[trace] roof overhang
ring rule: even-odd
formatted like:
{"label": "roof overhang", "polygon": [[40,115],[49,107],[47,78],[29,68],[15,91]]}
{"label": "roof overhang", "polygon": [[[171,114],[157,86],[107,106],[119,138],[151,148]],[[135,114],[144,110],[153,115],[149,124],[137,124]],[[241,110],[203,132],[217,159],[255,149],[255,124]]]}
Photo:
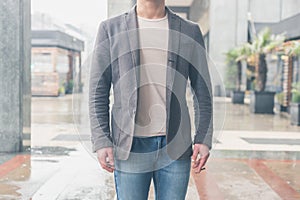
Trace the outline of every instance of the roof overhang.
{"label": "roof overhang", "polygon": [[84,50],[84,42],[70,35],[60,31],[54,30],[33,30],[32,33],[32,39],[31,41],[32,47],[57,47],[69,50],[80,52]]}
{"label": "roof overhang", "polygon": [[300,39],[300,28],[299,24],[300,20],[300,13],[289,18],[287,18],[277,23],[260,23],[254,22],[254,27],[255,25],[256,32],[258,32],[262,30],[266,27],[268,27],[270,28],[272,33],[275,34],[280,34],[285,33],[287,40],[295,40]]}

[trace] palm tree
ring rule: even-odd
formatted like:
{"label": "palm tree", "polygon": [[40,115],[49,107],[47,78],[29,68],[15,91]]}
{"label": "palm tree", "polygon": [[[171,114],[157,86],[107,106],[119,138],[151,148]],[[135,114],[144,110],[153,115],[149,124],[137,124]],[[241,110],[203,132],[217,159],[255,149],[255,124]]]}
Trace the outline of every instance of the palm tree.
{"label": "palm tree", "polygon": [[[292,89],[292,102],[300,103],[300,82],[297,82],[293,84]],[[298,41],[294,41],[288,50],[287,54],[290,56],[300,56],[300,42]]]}
{"label": "palm tree", "polygon": [[[298,79],[298,82],[294,82],[292,86],[292,91],[291,89],[292,97],[290,107],[290,116],[291,124],[300,126],[300,83]],[[295,56],[300,56],[300,41],[293,41],[287,50],[286,54],[290,56],[291,57]]]}
{"label": "palm tree", "polygon": [[237,70],[236,71],[235,77],[237,77],[236,80],[236,90],[239,91],[241,90],[242,70],[242,61],[247,59],[251,54],[251,46],[247,43],[246,43],[242,45],[231,49],[226,53],[226,56],[227,64],[231,66],[231,65],[235,65]]}
{"label": "palm tree", "polygon": [[300,41],[294,41],[289,49],[288,48],[287,54],[290,56],[299,56],[300,54]]}
{"label": "palm tree", "polygon": [[251,48],[253,56],[255,56],[256,64],[256,90],[260,92],[265,90],[267,78],[267,74],[268,70],[266,60],[266,54],[270,53],[276,49],[277,49],[282,46],[285,40],[285,38],[284,34],[275,35],[271,33],[270,28],[265,28],[267,29],[262,30],[255,38],[252,44],[252,48]]}
{"label": "palm tree", "polygon": [[[238,62],[237,64],[236,60],[239,56],[237,48],[232,48],[226,53],[226,57],[227,69],[227,82],[228,82],[232,83],[230,85],[232,85],[233,84],[232,82],[234,79],[235,81],[238,73],[239,75],[239,71]],[[238,79],[234,84],[235,85],[235,89],[239,91],[240,89],[240,82]],[[230,86],[228,87],[233,87],[231,86]],[[228,85],[230,84],[226,84]]]}

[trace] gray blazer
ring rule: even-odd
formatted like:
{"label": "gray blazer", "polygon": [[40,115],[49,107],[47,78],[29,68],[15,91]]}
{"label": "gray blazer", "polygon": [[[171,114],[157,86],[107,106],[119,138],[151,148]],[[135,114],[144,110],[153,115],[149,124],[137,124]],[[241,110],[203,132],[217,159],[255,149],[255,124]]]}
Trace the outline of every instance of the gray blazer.
{"label": "gray blazer", "polygon": [[[132,144],[134,132],[135,116],[137,107],[139,80],[139,60],[138,27],[137,22],[136,5],[130,11],[121,15],[102,22],[99,28],[92,60],[90,72],[89,95],[89,110],[91,130],[91,139],[93,147],[93,152],[105,147],[114,147],[115,159],[127,160]],[[182,19],[166,7],[169,23],[169,37],[167,70],[166,111],[167,153],[173,159],[184,159],[192,155],[192,143],[204,143],[211,149],[213,129],[212,95],[210,77],[206,57],[203,37],[198,25],[192,22]],[[195,120],[195,134],[192,142],[190,117],[186,100],[186,91],[188,79],[193,93]],[[111,86],[113,86],[113,91],[114,103],[110,112],[109,99]]]}

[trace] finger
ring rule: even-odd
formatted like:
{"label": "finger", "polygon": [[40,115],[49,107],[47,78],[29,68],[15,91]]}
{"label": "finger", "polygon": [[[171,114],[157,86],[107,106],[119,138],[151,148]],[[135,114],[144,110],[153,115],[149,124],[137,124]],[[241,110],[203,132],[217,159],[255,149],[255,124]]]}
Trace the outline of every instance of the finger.
{"label": "finger", "polygon": [[113,167],[114,167],[114,163],[113,152],[111,149],[109,152],[108,150],[108,164]]}
{"label": "finger", "polygon": [[110,159],[109,156],[110,153],[106,152],[108,153],[103,154],[99,159],[100,164],[101,166],[105,165],[103,166],[108,167],[114,169],[113,157],[112,154]]}
{"label": "finger", "polygon": [[199,149],[195,146],[193,151],[192,160],[192,161],[196,161],[197,157],[199,153]]}
{"label": "finger", "polygon": [[201,161],[197,160],[193,162],[193,168],[197,168],[199,166],[200,162]]}
{"label": "finger", "polygon": [[199,150],[198,149],[194,149],[192,157],[193,167],[194,168],[196,168],[199,164],[199,159],[197,159],[199,154]]}
{"label": "finger", "polygon": [[200,160],[200,164],[201,168],[205,165],[208,159],[209,155],[209,154],[205,156],[203,156]]}
{"label": "finger", "polygon": [[106,166],[114,170],[115,169],[114,165],[113,165],[108,162],[106,162],[105,165]]}
{"label": "finger", "polygon": [[97,157],[100,164],[104,162],[105,162],[107,155],[106,153],[101,153],[100,155],[99,153]]}
{"label": "finger", "polygon": [[115,170],[105,165],[101,165],[103,169],[111,173]]}
{"label": "finger", "polygon": [[109,167],[106,162],[101,162],[100,164],[103,169],[111,173],[112,172],[114,171],[114,168]]}
{"label": "finger", "polygon": [[194,162],[194,166],[192,167],[197,168],[199,166],[201,157],[200,151],[197,156],[195,161]]}
{"label": "finger", "polygon": [[201,168],[197,168],[195,171],[196,174],[198,174],[202,172],[202,171],[206,169],[207,168],[203,167]]}
{"label": "finger", "polygon": [[206,163],[208,159],[208,155],[203,157],[200,159],[200,162],[195,172],[198,173],[200,173],[202,168],[203,168]]}

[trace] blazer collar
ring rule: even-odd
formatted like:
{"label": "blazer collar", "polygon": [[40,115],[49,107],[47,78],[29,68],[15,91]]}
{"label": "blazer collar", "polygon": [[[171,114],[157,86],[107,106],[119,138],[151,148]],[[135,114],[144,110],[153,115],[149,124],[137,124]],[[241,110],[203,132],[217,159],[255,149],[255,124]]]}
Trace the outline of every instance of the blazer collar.
{"label": "blazer collar", "polygon": [[[170,34],[169,41],[169,46],[168,48],[169,52],[174,52],[172,53],[178,54],[179,49],[180,37],[180,26],[181,26],[179,18],[167,5],[166,7],[166,11],[168,15],[169,25]],[[137,18],[136,5],[134,5],[131,9],[130,11],[125,14],[125,20],[126,22],[130,45],[131,50],[136,49],[140,48],[139,47],[138,38],[138,22]],[[176,62],[176,57],[173,56],[175,55],[169,54],[169,61],[170,59],[174,62]],[[135,59],[136,62],[139,62],[138,57],[138,55],[134,55]],[[139,63],[134,63],[137,65]]]}
{"label": "blazer collar", "polygon": [[[134,5],[129,12],[127,12],[125,16],[126,16],[126,20],[128,29],[129,30],[137,29],[138,27],[137,18],[136,5]],[[169,29],[174,30],[179,32],[180,30],[180,22],[177,15],[167,6],[166,7],[166,11],[168,15],[169,25]]]}

